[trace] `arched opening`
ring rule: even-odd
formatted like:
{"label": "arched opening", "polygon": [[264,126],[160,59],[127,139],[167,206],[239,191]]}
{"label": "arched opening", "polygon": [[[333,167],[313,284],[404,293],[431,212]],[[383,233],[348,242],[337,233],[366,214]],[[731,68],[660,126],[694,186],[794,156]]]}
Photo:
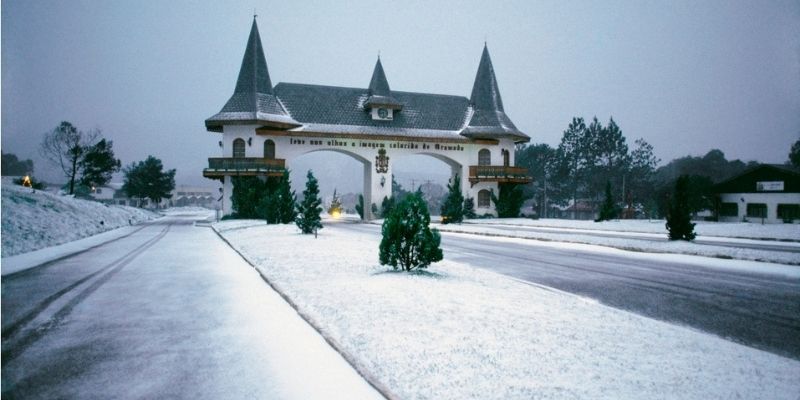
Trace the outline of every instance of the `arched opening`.
{"label": "arched opening", "polygon": [[233,141],[233,158],[245,158],[245,142],[242,138],[238,138]]}
{"label": "arched opening", "polygon": [[502,151],[503,161],[503,165],[507,167],[510,166],[510,153],[507,149],[503,149]]}
{"label": "arched opening", "polygon": [[490,150],[486,149],[481,149],[479,152],[478,157],[479,155],[478,165],[485,166],[491,165],[491,154]]}
{"label": "arched opening", "polygon": [[272,139],[268,139],[264,142],[263,149],[263,157],[267,159],[275,159],[275,143]]}
{"label": "arched opening", "polygon": [[363,194],[366,208],[375,201],[369,197],[368,189],[365,185],[364,172],[366,163],[373,169],[366,159],[352,153],[331,149],[322,149],[308,152],[298,156],[287,159],[287,166],[291,172],[290,176],[292,188],[296,193],[299,201],[305,188],[309,169],[318,181],[324,217],[327,212],[333,197],[334,189],[341,202],[345,216],[357,217],[356,204],[358,204],[358,196]]}
{"label": "arched opening", "polygon": [[[421,153],[410,155],[395,155],[392,171],[401,191],[412,192],[418,189],[423,193],[423,197],[427,203],[430,215],[440,215],[442,203],[447,195],[447,185],[456,174],[461,174],[461,165],[449,158],[438,154]],[[464,182],[464,177],[459,175],[459,181]],[[396,187],[392,196],[398,196]],[[461,189],[465,190],[462,182]]]}
{"label": "arched opening", "polygon": [[491,203],[490,205],[491,200],[490,191],[486,189],[485,189],[478,191],[478,202],[477,207],[486,208],[490,207]]}

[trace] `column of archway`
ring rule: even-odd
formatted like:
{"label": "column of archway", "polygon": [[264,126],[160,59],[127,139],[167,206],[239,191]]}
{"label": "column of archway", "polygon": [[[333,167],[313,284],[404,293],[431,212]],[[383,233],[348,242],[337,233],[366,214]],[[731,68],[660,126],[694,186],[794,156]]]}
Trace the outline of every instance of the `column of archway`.
{"label": "column of archway", "polygon": [[385,197],[392,198],[392,165],[391,159],[386,172],[376,172],[375,163],[369,162],[364,162],[364,220],[371,220],[377,217],[373,215],[371,206],[373,203],[380,209],[382,202]]}

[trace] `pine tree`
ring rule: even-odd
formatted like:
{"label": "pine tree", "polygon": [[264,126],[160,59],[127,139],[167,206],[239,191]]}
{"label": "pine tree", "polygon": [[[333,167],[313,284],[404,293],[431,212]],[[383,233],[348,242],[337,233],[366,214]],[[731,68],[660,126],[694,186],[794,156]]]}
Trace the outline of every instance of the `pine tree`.
{"label": "pine tree", "polygon": [[342,211],[342,205],[338,195],[336,189],[334,191],[332,200],[329,208],[328,209],[328,214],[336,218],[341,215]]}
{"label": "pine tree", "polygon": [[522,205],[526,199],[523,191],[519,184],[503,183],[505,184],[499,184],[499,197],[495,195],[493,191],[490,193],[491,201],[495,204],[495,208],[499,218],[518,218]]}
{"label": "pine tree", "polygon": [[288,170],[284,170],[283,175],[279,182],[275,190],[277,214],[276,223],[287,224],[292,223],[295,219],[297,215],[296,208],[296,194],[291,190],[290,171]]}
{"label": "pine tree", "polygon": [[440,261],[443,257],[440,245],[441,238],[438,230],[429,228],[430,216],[425,202],[419,192],[408,195],[386,216],[382,228],[382,240],[379,247],[379,260],[382,265],[391,265],[395,270],[399,269],[410,271],[416,268],[426,268],[433,262]]}
{"label": "pine tree", "polygon": [[364,218],[364,199],[363,194],[359,194],[358,197],[358,201],[356,205],[355,206],[356,211],[361,219],[363,220]]}
{"label": "pine tree", "polygon": [[171,193],[175,186],[175,169],[164,171],[161,160],[152,156],[148,156],[146,160],[131,164],[122,170],[125,176],[122,189],[129,197],[136,198],[148,198],[156,205],[163,199],[172,197]]}
{"label": "pine tree", "polygon": [[615,203],[611,189],[611,185],[609,181],[607,181],[605,191],[605,198],[599,213],[599,215],[595,222],[599,222],[611,220],[617,217],[618,212],[617,207]]}
{"label": "pine tree", "polygon": [[666,226],[669,232],[669,240],[682,240],[691,241],[696,237],[694,230],[695,224],[691,222],[691,212],[689,204],[689,177],[686,175],[681,175],[676,182],[673,198],[669,202]]}
{"label": "pine tree", "polygon": [[322,211],[321,202],[319,195],[319,191],[318,182],[309,169],[307,176],[306,188],[303,192],[303,199],[298,206],[298,213],[295,222],[304,234],[314,233],[318,229],[322,229],[321,219],[320,215]]}
{"label": "pine tree", "polygon": [[113,146],[113,142],[102,138],[98,143],[86,147],[83,152],[83,156],[79,163],[80,173],[81,177],[79,181],[80,184],[89,188],[96,187],[104,185],[111,180],[113,173],[118,172],[121,166],[120,160],[114,158]]}
{"label": "pine tree", "polygon": [[468,197],[464,199],[464,205],[463,207],[464,219],[473,219],[477,217],[477,215],[475,212],[475,207],[474,198],[470,197]]}
{"label": "pine tree", "polygon": [[442,224],[454,223],[459,223],[463,221],[464,209],[464,198],[461,189],[459,176],[457,175],[447,184],[448,193],[441,208]]}

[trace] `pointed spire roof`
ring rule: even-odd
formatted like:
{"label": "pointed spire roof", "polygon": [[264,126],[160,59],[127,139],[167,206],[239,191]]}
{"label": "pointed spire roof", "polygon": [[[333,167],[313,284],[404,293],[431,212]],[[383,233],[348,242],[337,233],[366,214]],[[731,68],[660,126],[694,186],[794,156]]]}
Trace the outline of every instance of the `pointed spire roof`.
{"label": "pointed spire roof", "polygon": [[391,91],[379,56],[378,57],[370,83],[368,91],[369,97],[365,105],[366,108],[375,108],[379,107],[383,108],[402,109],[402,104],[391,96]]}
{"label": "pointed spire roof", "polygon": [[370,95],[390,96],[390,89],[381,61],[379,56],[373,72],[369,87]]}
{"label": "pointed spire roof", "polygon": [[234,93],[220,112],[205,121],[207,129],[211,131],[222,132],[223,125],[230,124],[260,124],[277,128],[286,129],[301,125],[290,117],[278,99],[274,94],[256,20],[254,17]]}
{"label": "pointed spire roof", "polygon": [[475,138],[489,138],[494,139],[502,137],[509,137],[518,142],[522,141],[526,142],[530,140],[528,136],[518,130],[505,113],[494,70],[487,46],[485,43],[474,83],[470,99],[472,114],[467,127],[461,132],[465,136]]}

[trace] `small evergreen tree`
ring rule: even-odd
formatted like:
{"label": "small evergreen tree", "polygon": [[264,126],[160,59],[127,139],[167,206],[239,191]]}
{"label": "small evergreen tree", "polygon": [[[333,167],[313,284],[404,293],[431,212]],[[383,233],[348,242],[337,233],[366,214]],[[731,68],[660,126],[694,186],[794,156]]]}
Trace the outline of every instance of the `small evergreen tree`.
{"label": "small evergreen tree", "polygon": [[459,223],[463,221],[464,209],[464,198],[461,189],[459,176],[457,175],[447,184],[448,193],[441,208],[442,224],[454,223]]}
{"label": "small evergreen tree", "polygon": [[600,210],[599,215],[595,222],[599,222],[611,220],[617,217],[618,210],[616,205],[612,194],[610,181],[607,181],[605,192],[605,198]]}
{"label": "small evergreen tree", "polygon": [[319,195],[318,181],[313,175],[312,171],[308,170],[307,177],[306,188],[303,192],[304,199],[298,205],[297,215],[295,222],[304,234],[314,233],[318,229],[322,229],[321,219],[320,215],[322,211],[321,202]]}
{"label": "small evergreen tree", "polygon": [[463,211],[463,215],[464,219],[473,219],[477,217],[477,215],[475,212],[475,205],[473,197],[468,197],[464,199]]}
{"label": "small evergreen tree", "polygon": [[363,220],[364,218],[364,201],[363,194],[359,194],[358,197],[358,201],[356,205],[355,206],[356,211],[361,219]]}
{"label": "small evergreen tree", "polygon": [[694,240],[695,236],[694,229],[695,224],[691,222],[691,211],[689,205],[689,177],[686,175],[681,175],[676,182],[674,193],[672,197],[669,201],[666,226],[669,232],[669,240],[684,240],[689,241]]}
{"label": "small evergreen tree", "polygon": [[233,188],[231,196],[233,214],[230,216],[234,218],[251,219],[263,218],[269,220],[275,217],[271,215],[267,217],[268,211],[274,209],[272,203],[264,204],[269,202],[265,199],[266,187],[266,183],[257,177],[249,176],[232,176],[232,182]]}
{"label": "small evergreen tree", "polygon": [[278,197],[275,199],[277,211],[276,223],[287,224],[294,222],[297,215],[296,208],[296,194],[291,190],[290,171],[288,170],[284,170],[283,175],[278,184],[274,196]]}
{"label": "small evergreen tree", "polygon": [[342,214],[342,204],[335,188],[333,195],[331,203],[328,209],[328,214],[332,216],[337,217]]}
{"label": "small evergreen tree", "polygon": [[410,271],[416,268],[427,268],[431,263],[442,260],[443,256],[440,246],[441,237],[437,229],[429,229],[430,217],[427,206],[420,192],[407,195],[385,218],[382,228],[382,240],[379,247],[379,260],[382,265],[391,265],[395,270],[399,269]]}
{"label": "small evergreen tree", "polygon": [[493,191],[490,193],[491,199],[494,204],[499,218],[515,218],[519,216],[520,210],[525,200],[525,196],[521,187],[517,184],[507,184],[499,184],[499,197],[495,196]]}

